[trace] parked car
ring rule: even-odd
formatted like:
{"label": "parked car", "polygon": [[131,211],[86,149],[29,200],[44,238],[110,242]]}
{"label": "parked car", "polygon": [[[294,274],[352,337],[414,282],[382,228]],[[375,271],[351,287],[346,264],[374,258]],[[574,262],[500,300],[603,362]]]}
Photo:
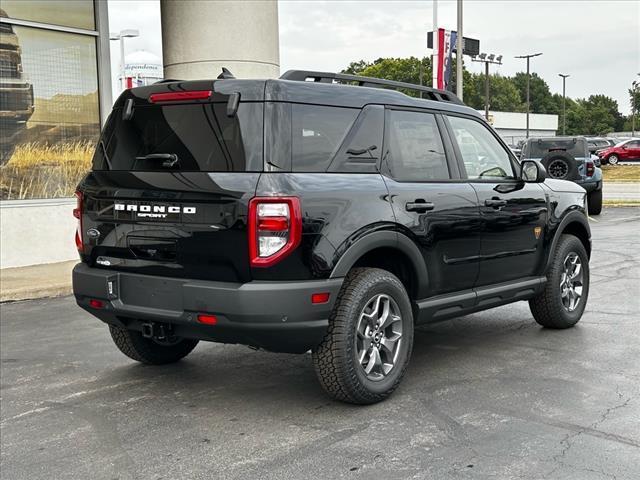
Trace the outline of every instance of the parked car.
{"label": "parked car", "polygon": [[617,145],[598,151],[598,155],[602,162],[612,165],[616,165],[621,161],[640,161],[640,139],[628,139],[617,144]]}
{"label": "parked car", "polygon": [[[0,165],[6,163],[12,156],[19,136],[26,127],[27,122],[34,112],[33,86],[24,78],[20,45],[12,25],[8,23],[0,23],[0,100],[0,132]],[[0,8],[0,17],[7,17],[6,12]]]}
{"label": "parked car", "polygon": [[616,144],[615,140],[602,137],[586,137],[589,151],[592,154],[596,154],[597,151],[610,147]]}
{"label": "parked car", "polygon": [[584,188],[588,194],[588,206],[589,214],[594,215],[600,214],[602,209],[602,189],[603,183],[602,172],[597,163],[598,158],[591,155],[589,151],[586,137],[549,137],[531,138],[524,144],[521,160],[535,160],[545,166],[548,175],[552,178],[572,181]]}
{"label": "parked car", "polygon": [[[302,353],[310,351],[317,378],[332,398],[358,404],[374,403],[388,397],[399,384],[410,360],[415,326],[527,299],[535,321],[548,328],[569,328],[580,320],[588,298],[591,239],[584,189],[571,182],[547,178],[540,162],[518,162],[505,143],[482,117],[449,92],[371,78],[321,72],[289,71],[279,79],[170,81],[124,91],[116,102],[101,136],[90,173],[78,185],[76,245],[82,261],[73,270],[73,289],[78,305],[108,324],[114,344],[128,357],[147,364],[167,364],[188,356],[200,340],[241,344],[278,352]],[[426,99],[407,96],[396,88],[419,90]]]}

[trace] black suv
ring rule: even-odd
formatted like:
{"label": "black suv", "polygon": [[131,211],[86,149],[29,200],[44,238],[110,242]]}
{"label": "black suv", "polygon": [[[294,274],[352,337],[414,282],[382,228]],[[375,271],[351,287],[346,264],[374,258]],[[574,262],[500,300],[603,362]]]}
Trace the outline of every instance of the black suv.
{"label": "black suv", "polygon": [[[545,327],[564,328],[577,324],[585,308],[589,287],[590,232],[585,209],[585,190],[569,181],[546,179],[544,167],[536,162],[519,163],[507,146],[481,117],[448,92],[394,82],[340,74],[291,71],[274,80],[169,81],[125,91],[117,101],[102,133],[91,170],[78,187],[76,243],[82,260],[72,272],[77,304],[108,324],[114,342],[124,354],[142,363],[161,364],[177,361],[193,350],[199,340],[241,344],[278,352],[304,353],[310,350],[317,375],[325,390],[334,398],[353,403],[374,403],[387,397],[398,385],[410,359],[415,326],[527,299],[535,320]],[[398,90],[418,89],[425,99],[412,98]]]}

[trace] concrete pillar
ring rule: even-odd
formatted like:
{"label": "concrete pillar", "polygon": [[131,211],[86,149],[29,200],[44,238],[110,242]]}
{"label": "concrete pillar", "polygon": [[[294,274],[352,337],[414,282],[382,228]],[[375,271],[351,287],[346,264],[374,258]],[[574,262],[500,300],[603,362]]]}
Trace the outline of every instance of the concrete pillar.
{"label": "concrete pillar", "polygon": [[186,80],[216,78],[224,65],[238,78],[274,78],[279,76],[279,37],[277,0],[246,0],[242,1],[208,0],[161,0],[161,16],[163,43],[164,78],[182,79]]}

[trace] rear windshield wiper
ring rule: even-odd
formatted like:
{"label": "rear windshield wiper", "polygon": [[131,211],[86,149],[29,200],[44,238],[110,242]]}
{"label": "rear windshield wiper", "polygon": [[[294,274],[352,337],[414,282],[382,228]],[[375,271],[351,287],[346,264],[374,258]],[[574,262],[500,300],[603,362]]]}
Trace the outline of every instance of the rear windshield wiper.
{"label": "rear windshield wiper", "polygon": [[162,167],[169,168],[175,167],[179,163],[179,159],[177,155],[172,153],[155,153],[144,156],[139,156],[135,158],[136,161],[153,160],[157,160],[162,161]]}

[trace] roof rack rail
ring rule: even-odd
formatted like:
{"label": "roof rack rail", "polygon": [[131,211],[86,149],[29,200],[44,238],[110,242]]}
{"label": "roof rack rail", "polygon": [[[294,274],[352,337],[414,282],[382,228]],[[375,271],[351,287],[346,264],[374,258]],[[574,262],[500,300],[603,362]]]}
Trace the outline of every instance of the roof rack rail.
{"label": "roof rack rail", "polygon": [[289,70],[282,75],[279,79],[297,81],[310,81],[322,83],[355,83],[359,86],[382,88],[387,87],[391,87],[396,90],[401,89],[407,89],[417,91],[424,93],[426,98],[437,101],[444,101],[459,104],[464,104],[457,96],[450,92],[423,86],[408,83],[362,76],[338,73],[297,70]]}

